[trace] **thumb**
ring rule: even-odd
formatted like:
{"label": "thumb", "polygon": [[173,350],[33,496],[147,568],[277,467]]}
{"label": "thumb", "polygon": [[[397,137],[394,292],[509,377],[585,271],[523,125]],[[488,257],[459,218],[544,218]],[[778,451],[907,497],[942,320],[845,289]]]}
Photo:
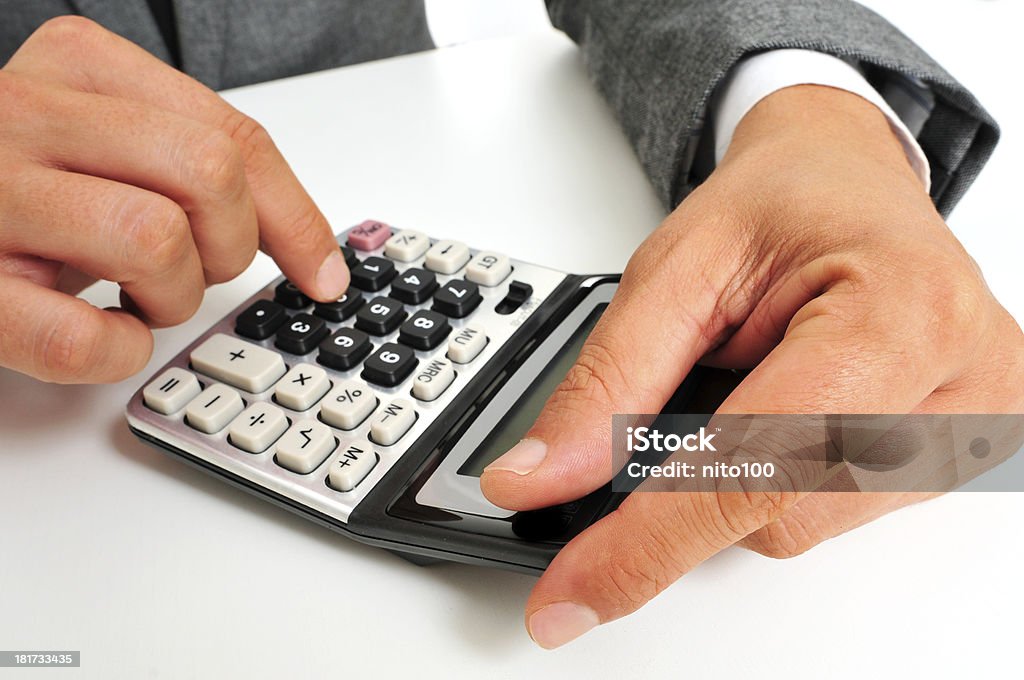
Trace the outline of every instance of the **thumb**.
{"label": "thumb", "polygon": [[612,415],[619,413],[658,413],[695,364],[725,328],[732,313],[723,309],[722,294],[731,279],[732,245],[720,236],[728,229],[689,229],[679,210],[646,240],[629,262],[615,296],[583,346],[575,362],[523,440],[483,470],[480,487],[491,502],[510,509],[527,510],[574,500],[600,487],[612,477],[611,432]]}

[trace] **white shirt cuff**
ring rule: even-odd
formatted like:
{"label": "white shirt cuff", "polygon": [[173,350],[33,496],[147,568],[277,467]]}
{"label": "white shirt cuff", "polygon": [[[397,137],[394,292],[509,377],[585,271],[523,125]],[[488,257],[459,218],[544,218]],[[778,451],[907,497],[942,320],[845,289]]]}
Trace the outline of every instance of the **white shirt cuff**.
{"label": "white shirt cuff", "polygon": [[790,86],[809,84],[829,86],[856,94],[878,107],[886,116],[892,129],[900,141],[910,164],[928,191],[930,190],[930,166],[927,158],[914,136],[903,121],[857,69],[837,57],[817,51],[798,49],[778,49],[747,57],[734,67],[723,86],[712,113],[714,122],[716,163],[721,161],[741,120],[759,102],[770,94]]}

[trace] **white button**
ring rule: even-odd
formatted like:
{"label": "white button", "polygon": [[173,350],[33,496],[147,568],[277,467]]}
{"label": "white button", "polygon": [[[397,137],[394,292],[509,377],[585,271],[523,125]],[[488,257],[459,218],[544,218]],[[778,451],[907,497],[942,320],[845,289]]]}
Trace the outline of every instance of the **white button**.
{"label": "white button", "polygon": [[364,442],[350,444],[345,446],[343,451],[329,466],[328,480],[330,485],[337,490],[345,492],[352,490],[361,482],[377,463],[377,456],[369,445]]}
{"label": "white button", "polygon": [[411,230],[404,230],[394,235],[385,242],[385,254],[389,257],[404,262],[408,262],[419,258],[429,248],[429,238],[422,232]]}
{"label": "white button", "polygon": [[502,282],[512,271],[510,259],[504,255],[487,251],[482,251],[477,254],[469,264],[466,271],[466,279],[478,284],[489,287],[495,286]]}
{"label": "white button", "polygon": [[283,406],[298,411],[303,411],[309,409],[327,393],[330,388],[330,383],[326,371],[316,366],[308,364],[297,364],[278,383],[275,389],[275,399]]}
{"label": "white button", "polygon": [[201,387],[196,377],[191,373],[183,369],[175,367],[168,369],[147,386],[143,392],[143,398],[146,406],[164,415],[170,415],[182,409],[201,391]]}
{"label": "white button", "polygon": [[334,388],[321,403],[320,416],[326,423],[339,428],[349,430],[354,428],[364,421],[376,407],[377,399],[370,387],[366,383],[356,380],[346,380],[337,384]]}
{"label": "white button", "polygon": [[276,444],[276,462],[287,469],[300,474],[307,474],[317,468],[335,448],[336,444],[332,431],[323,424],[311,419],[304,419],[295,423]]}
{"label": "white button", "polygon": [[285,374],[286,368],[282,357],[275,352],[237,338],[218,333],[210,337],[201,345],[192,351],[190,358],[195,369],[238,388],[257,394],[267,389]]}
{"label": "white button", "polygon": [[385,407],[371,422],[370,433],[373,442],[386,446],[390,446],[399,440],[409,429],[416,420],[416,415],[412,403],[404,399],[396,399]]}
{"label": "white button", "polygon": [[415,397],[423,401],[433,401],[449,387],[455,378],[455,372],[451,363],[442,359],[434,359],[430,360],[422,370],[414,377],[412,392]]}
{"label": "white button", "polygon": [[244,409],[244,404],[239,394],[233,389],[224,385],[214,383],[191,401],[186,408],[186,416],[188,424],[192,427],[207,434],[212,434],[221,430]]}
{"label": "white button", "polygon": [[474,324],[470,324],[457,330],[449,340],[447,354],[448,358],[457,363],[464,364],[468,363],[478,356],[487,343],[487,338],[482,328]]}
{"label": "white button", "polygon": [[462,268],[470,258],[470,253],[468,247],[460,242],[449,240],[442,240],[435,243],[426,254],[425,263],[426,268],[442,274],[452,274]]}
{"label": "white button", "polygon": [[230,426],[229,433],[231,443],[244,450],[253,453],[259,453],[269,448],[288,428],[288,421],[283,411],[272,404],[261,402],[252,404],[233,420]]}

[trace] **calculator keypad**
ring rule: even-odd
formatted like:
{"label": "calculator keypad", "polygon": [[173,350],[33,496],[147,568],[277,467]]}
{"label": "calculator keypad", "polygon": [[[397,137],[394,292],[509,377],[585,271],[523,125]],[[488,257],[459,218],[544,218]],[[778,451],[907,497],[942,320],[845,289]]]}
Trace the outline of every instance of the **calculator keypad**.
{"label": "calculator keypad", "polygon": [[[349,512],[434,421],[540,303],[564,280],[564,274],[504,258],[500,253],[476,253],[457,240],[432,240],[420,231],[394,231],[382,222],[366,221],[339,238],[339,247],[351,271],[353,284],[344,296],[331,303],[314,302],[286,279],[275,281],[210,330],[139,391],[128,412],[133,426],[243,478],[346,522]],[[496,309],[508,293],[513,269],[517,279],[532,285],[535,291],[520,311],[502,317]]]}

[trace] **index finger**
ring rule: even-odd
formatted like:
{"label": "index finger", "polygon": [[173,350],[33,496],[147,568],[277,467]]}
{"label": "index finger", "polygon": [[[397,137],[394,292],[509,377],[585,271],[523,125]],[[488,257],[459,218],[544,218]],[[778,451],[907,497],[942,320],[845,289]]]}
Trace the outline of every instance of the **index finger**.
{"label": "index finger", "polygon": [[136,45],[84,18],[68,16],[46,22],[11,59],[5,69],[48,79],[79,90],[140,101],[195,119],[220,130],[231,138],[241,150],[259,224],[261,247],[276,261],[287,277],[312,298],[324,301],[336,299],[348,288],[349,273],[328,223],[297,178],[264,128],[199,82],[170,67]]}

